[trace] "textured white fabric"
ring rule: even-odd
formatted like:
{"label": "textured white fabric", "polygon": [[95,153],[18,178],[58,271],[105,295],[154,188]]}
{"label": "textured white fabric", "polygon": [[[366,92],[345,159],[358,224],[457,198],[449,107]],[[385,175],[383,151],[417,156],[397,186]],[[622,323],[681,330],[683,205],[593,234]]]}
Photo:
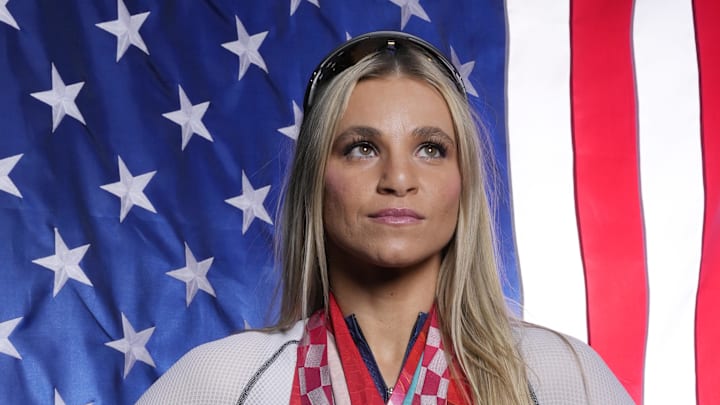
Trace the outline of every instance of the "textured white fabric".
{"label": "textured white fabric", "polygon": [[[299,340],[303,332],[303,323],[300,322],[287,332],[270,334],[258,332],[246,332],[234,335],[196,347],[185,355],[162,376],[140,399],[137,404],[164,404],[207,405],[236,404],[246,388],[250,388],[245,404],[288,405],[295,369],[297,346],[292,342]],[[253,385],[252,379],[267,362],[267,368]],[[268,362],[276,353],[280,353],[272,364]],[[286,344],[285,350],[278,350]]]}
{"label": "textured white fabric", "polygon": [[527,326],[518,329],[519,346],[521,354],[528,367],[528,378],[540,405],[573,405],[578,404],[601,405],[616,405],[635,404],[630,396],[602,359],[591,347],[576,339],[539,327]]}
{"label": "textured white fabric", "polygon": [[[270,334],[257,332],[245,332],[197,347],[184,356],[151,387],[139,401],[139,405],[166,404],[234,404],[261,405],[288,404],[296,365],[297,343],[302,335],[304,323],[300,322],[287,332]],[[600,405],[631,405],[633,401],[616,378],[593,349],[578,340],[538,327],[525,326],[517,329],[516,333],[521,353],[528,367],[528,377],[540,405],[575,405],[579,404]]]}

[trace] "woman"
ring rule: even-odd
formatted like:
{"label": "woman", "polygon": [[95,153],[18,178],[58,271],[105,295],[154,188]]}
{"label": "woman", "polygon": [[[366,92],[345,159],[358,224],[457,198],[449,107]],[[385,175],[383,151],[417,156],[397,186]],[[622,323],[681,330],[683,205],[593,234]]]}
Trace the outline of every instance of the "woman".
{"label": "woman", "polygon": [[498,279],[491,214],[488,207],[479,136],[460,76],[444,56],[423,40],[400,32],[375,32],[355,38],[331,53],[314,72],[305,96],[305,117],[298,139],[281,216],[279,260],[282,265],[282,298],[279,322],[272,330],[246,332],[198,347],[182,358],[141,398],[140,403],[355,404],[416,404],[435,403],[464,404],[631,404],[631,399],[597,354],[581,342],[513,319],[507,310]]}

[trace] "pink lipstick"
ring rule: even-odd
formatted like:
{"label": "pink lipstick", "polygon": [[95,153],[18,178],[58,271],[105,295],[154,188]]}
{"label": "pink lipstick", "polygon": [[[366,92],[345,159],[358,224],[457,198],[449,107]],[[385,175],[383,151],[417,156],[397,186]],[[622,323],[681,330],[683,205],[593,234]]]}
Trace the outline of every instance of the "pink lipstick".
{"label": "pink lipstick", "polygon": [[391,225],[398,225],[418,223],[424,219],[424,217],[411,209],[403,208],[389,208],[380,210],[369,215],[374,221]]}

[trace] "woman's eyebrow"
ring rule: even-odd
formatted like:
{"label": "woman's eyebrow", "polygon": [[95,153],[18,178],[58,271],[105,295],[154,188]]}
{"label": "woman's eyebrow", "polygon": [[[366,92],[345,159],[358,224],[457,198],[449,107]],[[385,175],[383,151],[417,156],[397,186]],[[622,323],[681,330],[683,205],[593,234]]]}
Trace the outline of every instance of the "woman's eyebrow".
{"label": "woman's eyebrow", "polygon": [[[382,135],[380,131],[372,127],[364,126],[352,126],[342,131],[337,137],[335,141],[339,142],[349,137],[358,136],[365,138],[376,138]],[[444,131],[438,127],[432,126],[424,126],[413,129],[412,134],[414,137],[426,139],[428,138],[437,137],[443,138],[444,141],[452,145],[455,145],[455,140]]]}
{"label": "woman's eyebrow", "polygon": [[340,141],[347,137],[358,136],[370,138],[378,137],[382,134],[378,130],[372,127],[364,126],[352,126],[342,131],[336,138],[336,141]]}
{"label": "woman's eyebrow", "polygon": [[429,126],[422,126],[424,127],[419,127],[413,130],[413,135],[420,138],[424,138],[439,137],[444,139],[448,143],[452,145],[456,145],[454,139],[441,129],[439,127]]}

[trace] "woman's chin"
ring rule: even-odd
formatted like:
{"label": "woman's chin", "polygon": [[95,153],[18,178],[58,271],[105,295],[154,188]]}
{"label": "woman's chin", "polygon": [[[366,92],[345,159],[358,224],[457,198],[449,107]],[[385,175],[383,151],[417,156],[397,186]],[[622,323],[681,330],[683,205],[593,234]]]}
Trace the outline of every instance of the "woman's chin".
{"label": "woman's chin", "polygon": [[409,271],[425,268],[429,266],[439,268],[440,259],[439,255],[427,256],[423,256],[409,255],[405,252],[389,252],[375,257],[368,261],[369,265],[378,269],[390,271],[400,274]]}

